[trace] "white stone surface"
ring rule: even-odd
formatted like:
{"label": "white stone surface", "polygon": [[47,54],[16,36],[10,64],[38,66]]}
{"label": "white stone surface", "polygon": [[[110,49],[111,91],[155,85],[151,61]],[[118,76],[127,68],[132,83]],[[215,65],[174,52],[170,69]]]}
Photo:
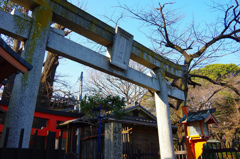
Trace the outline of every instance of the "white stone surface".
{"label": "white stone surface", "polygon": [[[81,63],[144,87],[155,92],[155,98],[157,114],[158,129],[161,153],[161,159],[167,159],[174,158],[170,117],[168,101],[168,96],[179,99],[184,100],[184,92],[166,84],[165,78],[168,77],[175,79],[183,77],[186,67],[174,64],[153,52],[135,41],[133,41],[133,45],[131,51],[131,59],[155,70],[158,80],[154,76],[150,77],[131,68],[126,68],[125,56],[129,56],[129,53],[121,57],[120,63],[125,64],[123,67],[116,64],[116,66],[111,65],[108,58],[82,46],[67,39],[63,38],[62,32],[58,30],[52,30],[47,41],[48,31],[51,19],[47,19],[49,23],[46,28],[42,30],[40,22],[33,21],[33,28],[31,18],[25,17],[20,13],[13,15],[4,12],[0,10],[0,33],[14,37],[20,40],[27,40],[26,43],[24,53],[25,58],[34,66],[33,70],[24,75],[18,75],[16,79],[5,125],[11,127],[10,134],[9,143],[8,147],[17,147],[21,127],[25,129],[25,133],[23,147],[27,147],[28,145],[31,127],[38,89],[44,53],[47,44],[47,49],[52,52],[57,53],[70,59]],[[54,21],[72,30],[105,46],[109,46],[113,43],[114,35],[114,29],[108,25],[102,22],[85,12],[73,6],[66,1],[46,0],[45,4],[51,4],[48,6],[54,13]],[[118,156],[119,149],[117,144],[120,140],[113,141],[114,132],[108,132],[104,134],[110,133],[110,149],[113,150],[106,153],[111,156],[113,152],[117,152],[114,157]],[[43,1],[35,0],[28,0],[23,2],[22,0],[13,0],[31,9],[35,8],[36,4],[41,5]],[[40,11],[44,7],[39,7],[34,11],[34,15],[38,14],[42,16]],[[125,38],[119,37],[120,41],[123,41],[123,46],[127,43]],[[7,128],[4,127],[2,139]],[[122,47],[117,41],[116,45]],[[29,35],[31,29],[31,34]]]}
{"label": "white stone surface", "polygon": [[[107,46],[113,43],[115,32],[114,34],[115,29],[103,22],[82,10],[71,4],[66,1],[51,0],[53,1],[45,1],[49,4],[49,8],[55,13],[53,19],[57,23],[62,25],[100,44]],[[149,49],[135,41],[133,43],[131,59],[144,65],[152,69],[160,68],[164,68],[166,72],[166,76],[170,76],[172,78],[177,78],[182,77],[184,73],[183,70],[187,70],[186,66],[177,65],[170,61],[155,53]],[[42,1],[36,0],[30,0],[26,1],[18,0],[14,0],[14,1],[32,10],[35,6],[35,3],[42,5]],[[33,4],[34,1],[34,6]]]}
{"label": "white stone surface", "polygon": [[104,159],[122,159],[122,146],[123,148],[122,141],[122,124],[120,123],[115,122],[111,122],[109,123],[105,123],[105,129],[104,150]]}
{"label": "white stone surface", "polygon": [[151,69],[155,69],[160,68],[165,70],[166,72],[166,76],[171,78],[176,79],[183,77],[184,73],[187,69],[187,67],[180,65],[175,64],[172,62],[157,54],[139,43],[135,41],[133,41],[133,45],[132,50],[131,59]]}
{"label": "white stone surface", "polygon": [[49,51],[65,57],[77,62],[81,63],[99,70],[109,74],[123,79],[139,85],[149,89],[153,91],[158,91],[160,90],[158,80],[155,78],[150,77],[129,67],[127,71],[124,71],[114,66],[109,63],[109,58],[94,51],[74,42],[68,39],[64,38],[53,32],[50,32],[50,33],[47,45],[47,50]]}
{"label": "white stone surface", "polygon": [[132,44],[133,40],[133,36],[119,27],[116,27],[116,29],[113,44],[110,48],[109,46],[107,50],[107,55],[110,59],[110,63],[124,70],[127,70],[128,68],[131,52]]}
{"label": "white stone surface", "polygon": [[154,71],[159,78],[159,81],[161,89],[161,91],[159,92],[154,92],[156,109],[157,119],[158,131],[159,141],[159,145],[160,149],[161,159],[174,159],[174,152],[173,145],[172,130],[171,126],[170,113],[167,93],[167,88],[164,71],[159,69],[158,69]]}
{"label": "white stone surface", "polygon": [[[3,145],[3,139],[5,136],[7,126],[10,128],[9,139],[8,137],[7,147],[16,148],[18,147],[19,138],[21,129],[24,129],[23,143],[22,146],[24,148],[28,148],[29,144],[32,125],[36,103],[39,86],[41,74],[42,67],[45,51],[49,29],[52,19],[52,15],[50,11],[43,7],[39,5],[33,12],[33,17],[39,16],[45,19],[38,18],[34,19],[33,24],[29,38],[25,43],[25,47],[22,56],[23,58],[33,65],[33,69],[25,74],[24,75],[20,74],[16,76],[7,114],[2,135],[0,144]],[[39,25],[42,21],[46,25]]]}
{"label": "white stone surface", "polygon": [[[2,33],[9,36],[13,37],[19,40],[23,41],[27,39],[28,39],[29,35],[32,25],[32,18],[25,16],[19,13],[17,13],[17,15],[12,15],[1,10],[0,11],[0,33]],[[14,14],[18,11],[14,11],[13,14]]]}
{"label": "white stone surface", "polygon": [[27,15],[23,13],[19,10],[15,8],[14,8],[11,13],[11,15],[18,16],[18,17],[28,21],[32,21],[33,19]]}
{"label": "white stone surface", "polygon": [[170,86],[172,85],[166,84],[167,86],[167,93],[169,97],[174,98],[180,100],[185,100],[185,98],[184,91],[180,90],[177,88]]}
{"label": "white stone surface", "polygon": [[[99,70],[114,76],[118,77],[136,84],[153,91],[160,91],[160,88],[159,83],[156,77],[157,76],[153,74],[153,72],[147,75],[130,68],[126,71],[121,70],[116,67],[109,64],[109,59],[105,56],[85,47],[70,40],[65,38],[59,34],[54,31],[51,30],[50,33],[47,45],[47,50],[54,53],[59,54],[59,55],[70,59],[77,62],[81,63]],[[184,100],[184,92],[175,88],[170,85],[167,85],[167,92],[169,96],[177,99]]]}
{"label": "white stone surface", "polygon": [[59,29],[51,27],[50,30],[50,31],[55,33],[63,37],[65,36],[65,34],[64,30]]}

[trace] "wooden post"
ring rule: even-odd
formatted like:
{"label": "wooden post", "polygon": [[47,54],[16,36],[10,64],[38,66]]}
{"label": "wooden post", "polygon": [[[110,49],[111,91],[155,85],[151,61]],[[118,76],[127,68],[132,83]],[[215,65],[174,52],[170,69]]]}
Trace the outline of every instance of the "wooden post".
{"label": "wooden post", "polygon": [[72,143],[71,141],[72,152],[76,152],[76,146],[77,142],[75,141],[77,141],[77,137],[76,134],[77,130],[76,126],[73,126],[72,129]]}
{"label": "wooden post", "polygon": [[60,159],[62,156],[63,151],[62,148],[62,138],[63,132],[62,129],[59,136],[58,149],[58,153],[57,157],[58,155],[57,159]]}
{"label": "wooden post", "polygon": [[50,159],[55,158],[55,152],[54,154],[55,148],[55,142],[56,136],[56,132],[54,132],[48,131],[47,141],[46,150],[46,159]]}
{"label": "wooden post", "polygon": [[184,126],[185,137],[187,149],[188,157],[188,159],[194,159],[194,155],[192,151],[192,147],[188,137],[187,138],[188,134],[187,123],[185,123]]}
{"label": "wooden post", "polygon": [[71,152],[71,130],[69,124],[67,125],[66,136],[66,150],[65,151],[66,153]]}
{"label": "wooden post", "polygon": [[[188,159],[194,159],[194,153],[193,155],[191,144],[188,137],[187,138],[188,134],[188,130],[187,125],[188,127],[187,123],[184,123],[184,127],[185,137],[186,145],[187,147]],[[188,106],[183,106],[182,109],[183,116],[184,114],[187,118],[188,116],[189,109]]]}
{"label": "wooden post", "polygon": [[17,159],[21,159],[21,155],[22,157],[21,152],[22,146],[24,131],[24,129],[21,129],[20,136],[20,138],[17,152]]}
{"label": "wooden post", "polygon": [[32,150],[31,159],[37,158],[36,157],[35,155],[37,154],[35,154],[37,146],[37,138],[38,130],[35,130],[33,138],[33,146]]}

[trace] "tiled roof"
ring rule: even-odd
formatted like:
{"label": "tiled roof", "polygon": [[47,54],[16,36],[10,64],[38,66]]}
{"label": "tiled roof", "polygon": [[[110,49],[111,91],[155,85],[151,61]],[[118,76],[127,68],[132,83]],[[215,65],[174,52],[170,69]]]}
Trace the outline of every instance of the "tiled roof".
{"label": "tiled roof", "polygon": [[124,111],[129,112],[133,110],[138,109],[138,108],[142,110],[150,116],[152,116],[150,117],[154,120],[156,120],[156,116],[154,115],[149,111],[145,108],[143,107],[139,104],[135,104],[134,106],[126,106],[128,107],[124,109],[126,110]]}
{"label": "tiled roof", "polygon": [[0,61],[1,67],[0,72],[0,88],[2,84],[3,85],[7,84],[6,78],[9,78],[12,74],[16,73],[17,74],[20,72],[24,73],[27,71],[31,70],[33,66],[25,60],[17,53],[13,50],[6,44],[2,38],[0,38]]}
{"label": "tiled roof", "polygon": [[32,65],[25,60],[18,54],[8,46],[2,38],[0,38],[0,46],[14,58],[27,68],[29,69],[27,70],[31,70],[33,67]]}
{"label": "tiled roof", "polygon": [[184,122],[190,122],[204,120],[206,123],[207,121],[205,120],[208,120],[211,115],[217,123],[218,123],[217,119],[211,114],[215,112],[215,109],[207,109],[209,110],[205,110],[194,112],[190,112],[189,111],[188,116],[187,118],[185,114],[182,118],[182,120],[181,118],[179,122],[181,123]]}

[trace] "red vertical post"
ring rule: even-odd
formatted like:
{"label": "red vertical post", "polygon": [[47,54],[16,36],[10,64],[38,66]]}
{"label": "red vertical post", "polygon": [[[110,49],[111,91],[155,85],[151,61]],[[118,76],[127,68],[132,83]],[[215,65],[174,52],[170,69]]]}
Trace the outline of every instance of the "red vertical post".
{"label": "red vertical post", "polygon": [[201,134],[204,135],[203,128],[203,120],[200,120],[202,121],[198,121],[200,122]]}
{"label": "red vertical post", "polygon": [[189,109],[188,106],[184,106],[183,105],[182,110],[183,115],[186,115],[187,118],[188,116]]}
{"label": "red vertical post", "polygon": [[[194,159],[194,155],[192,149],[192,147],[190,141],[188,137],[188,129],[187,128],[188,124],[186,123],[184,123],[184,129],[186,142],[188,157],[188,159]],[[182,109],[183,116],[184,114],[187,118],[188,116],[189,109],[188,106],[183,106]]]}
{"label": "red vertical post", "polygon": [[55,133],[56,129],[56,119],[52,118],[50,118],[47,122],[47,128],[48,130],[53,132],[54,131]]}

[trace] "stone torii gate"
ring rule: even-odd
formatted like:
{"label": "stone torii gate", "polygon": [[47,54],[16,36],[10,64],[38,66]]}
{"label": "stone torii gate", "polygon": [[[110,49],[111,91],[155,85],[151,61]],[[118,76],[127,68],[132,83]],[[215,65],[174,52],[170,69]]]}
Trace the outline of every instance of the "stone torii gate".
{"label": "stone torii gate", "polygon": [[[8,141],[8,147],[18,147],[19,135],[22,127],[25,131],[22,148],[27,148],[29,143],[31,129],[35,108],[41,73],[42,65],[44,58],[45,50],[49,51],[94,68],[109,74],[131,82],[155,92],[155,98],[160,149],[161,159],[173,159],[174,155],[168,97],[171,97],[180,100],[185,100],[184,92],[173,87],[166,82],[166,77],[174,79],[182,78],[185,71],[186,67],[172,63],[161,56],[155,53],[144,46],[133,40],[133,36],[125,31],[118,27],[115,29],[87,13],[64,0],[12,0],[33,12],[33,17],[28,16],[16,11],[10,14],[0,10],[0,33],[10,36],[22,41],[25,41],[24,50],[22,54],[23,58],[33,65],[33,69],[24,75],[18,75],[16,78],[3,131],[2,138],[5,137],[6,127],[10,127],[10,131]],[[107,56],[102,55],[70,40],[65,38],[63,31],[49,27],[53,21],[108,48]],[[128,67],[129,58],[153,70],[150,77],[129,67]]]}

